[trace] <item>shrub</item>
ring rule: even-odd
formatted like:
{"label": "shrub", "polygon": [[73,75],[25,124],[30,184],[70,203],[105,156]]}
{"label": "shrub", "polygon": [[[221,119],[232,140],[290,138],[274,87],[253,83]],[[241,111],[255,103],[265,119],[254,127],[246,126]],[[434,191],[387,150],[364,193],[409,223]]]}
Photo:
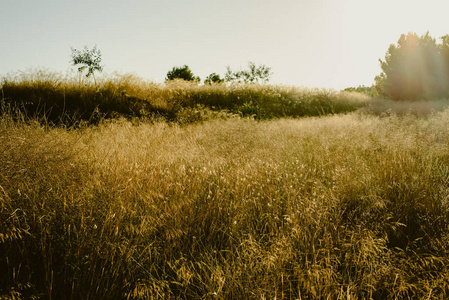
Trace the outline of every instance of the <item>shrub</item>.
{"label": "shrub", "polygon": [[205,80],[204,82],[205,84],[220,83],[224,82],[224,79],[221,79],[219,75],[215,73],[211,73],[213,74],[208,75]]}
{"label": "shrub", "polygon": [[200,78],[196,76],[194,76],[192,72],[188,66],[186,65],[185,65],[181,67],[173,67],[173,69],[167,73],[166,77],[166,81],[177,79],[182,79],[188,81],[195,81],[199,82]]}

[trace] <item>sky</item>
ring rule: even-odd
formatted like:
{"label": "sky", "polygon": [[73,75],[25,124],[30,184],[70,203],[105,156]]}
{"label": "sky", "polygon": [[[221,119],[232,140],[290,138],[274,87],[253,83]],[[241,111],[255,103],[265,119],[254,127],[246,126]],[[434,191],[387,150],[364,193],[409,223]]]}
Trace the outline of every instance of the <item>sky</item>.
{"label": "sky", "polygon": [[420,35],[428,32],[436,39],[449,33],[449,23],[447,16],[449,0],[408,1],[382,0],[369,1],[361,0],[148,0],[0,0],[0,76],[19,71],[27,71],[38,68],[64,73],[77,69],[71,65],[71,48],[80,49],[97,47],[101,52],[105,75],[115,72],[122,74],[131,73],[153,82],[163,82],[168,71],[177,66],[188,65],[194,74],[204,79],[213,72],[224,75],[227,66],[234,70],[246,68],[249,61],[270,67],[273,73],[270,82],[276,84],[339,89],[361,85],[369,86],[374,83],[374,77],[381,72],[379,60],[384,58],[390,44],[396,43],[402,33],[415,32]]}

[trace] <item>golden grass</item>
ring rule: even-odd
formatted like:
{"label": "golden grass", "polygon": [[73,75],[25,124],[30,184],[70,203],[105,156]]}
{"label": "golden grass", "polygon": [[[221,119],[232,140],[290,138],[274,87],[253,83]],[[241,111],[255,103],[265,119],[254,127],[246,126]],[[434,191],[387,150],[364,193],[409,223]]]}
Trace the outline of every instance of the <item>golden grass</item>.
{"label": "golden grass", "polygon": [[38,125],[13,122],[4,115],[0,122],[0,295],[5,299],[40,297],[47,299],[210,299],[371,299],[447,298],[449,293],[448,246],[449,110],[423,118],[393,115],[380,117],[364,114],[258,122],[247,119],[212,120],[201,124],[182,126],[160,122],[136,125],[122,119],[78,130],[50,129]]}

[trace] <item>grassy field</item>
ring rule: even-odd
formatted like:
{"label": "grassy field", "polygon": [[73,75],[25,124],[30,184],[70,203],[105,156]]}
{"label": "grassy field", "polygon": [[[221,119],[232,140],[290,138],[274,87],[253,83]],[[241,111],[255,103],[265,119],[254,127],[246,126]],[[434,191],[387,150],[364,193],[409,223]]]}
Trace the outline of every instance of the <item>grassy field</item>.
{"label": "grassy field", "polygon": [[0,120],[0,299],[445,299],[449,297],[449,110],[445,110],[445,101],[402,105],[377,100],[358,111],[346,114],[290,119],[253,120],[233,114],[187,125],[155,119],[150,122],[137,122],[123,118],[101,120],[97,126],[51,127],[36,121],[17,121],[17,115],[3,114]]}

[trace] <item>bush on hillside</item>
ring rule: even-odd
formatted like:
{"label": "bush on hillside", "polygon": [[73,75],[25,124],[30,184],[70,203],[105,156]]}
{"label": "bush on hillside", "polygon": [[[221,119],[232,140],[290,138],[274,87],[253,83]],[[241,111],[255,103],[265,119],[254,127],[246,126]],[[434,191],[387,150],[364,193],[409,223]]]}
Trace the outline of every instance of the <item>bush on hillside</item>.
{"label": "bush on hillside", "polygon": [[200,80],[199,76],[195,76],[187,65],[185,65],[181,67],[173,67],[173,69],[168,72],[166,76],[166,81],[178,79],[182,79],[188,81],[195,81],[199,82]]}
{"label": "bush on hillside", "polygon": [[224,78],[223,80],[218,74],[214,73],[213,73],[206,77],[206,78],[204,82],[205,84],[220,83],[224,82]]}

